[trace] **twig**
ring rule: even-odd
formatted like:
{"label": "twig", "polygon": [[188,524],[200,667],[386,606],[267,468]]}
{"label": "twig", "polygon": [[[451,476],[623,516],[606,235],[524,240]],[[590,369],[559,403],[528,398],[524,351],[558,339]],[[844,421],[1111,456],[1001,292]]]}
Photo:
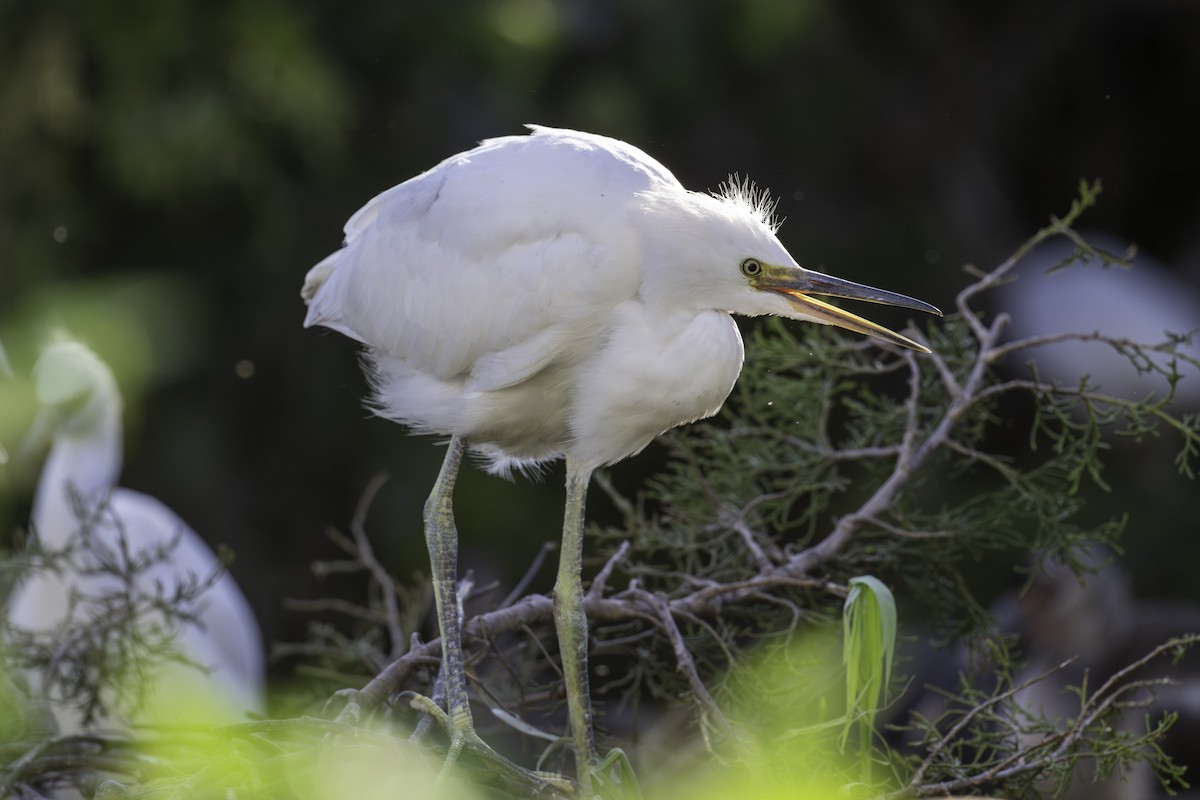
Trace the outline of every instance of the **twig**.
{"label": "twig", "polygon": [[878,518],[871,518],[866,521],[897,537],[915,539],[943,539],[953,537],[954,533],[950,531],[914,531],[904,529]]}
{"label": "twig", "polygon": [[1019,693],[1071,665],[1076,659],[1072,658],[1066,660],[1041,674],[1025,681],[999,694],[993,695],[970,709],[936,744],[913,774],[907,787],[903,790],[884,796],[881,800],[889,798],[905,796],[913,789],[919,786],[928,770],[950,743],[980,715],[1001,703],[1005,702]]}
{"label": "twig", "polygon": [[599,470],[592,475],[592,481],[600,487],[627,520],[635,518],[637,513],[633,504],[619,492],[615,488],[607,471]]}
{"label": "twig", "polygon": [[[916,431],[916,407],[919,396],[919,366],[913,356],[907,355],[910,372],[909,393],[906,404],[908,422],[892,472],[858,510],[839,519],[831,533],[818,543],[792,556],[784,567],[788,574],[797,575],[805,574],[836,555],[855,534],[864,522],[880,516],[890,508],[899,493],[934,450],[939,442],[948,436],[961,415],[956,409],[984,378],[982,363],[977,363],[960,399],[955,401],[934,431],[914,450]],[[998,337],[1000,332],[998,328],[992,335]]]}
{"label": "twig", "polygon": [[387,473],[381,473],[374,476],[368,483],[361,497],[351,522],[350,528],[357,547],[357,555],[371,574],[378,586],[386,613],[384,621],[391,645],[389,649],[390,658],[395,658],[402,654],[406,645],[397,598],[397,588],[391,576],[376,558],[365,530],[365,520],[373,500],[388,478]]}
{"label": "twig", "polygon": [[642,601],[656,609],[660,626],[666,634],[676,656],[677,669],[686,677],[694,699],[701,710],[702,717],[711,719],[723,735],[729,734],[730,725],[698,674],[695,663],[678,627],[675,622],[669,601],[659,595],[653,595],[643,590],[640,593]]}
{"label": "twig", "polygon": [[762,547],[757,544],[755,534],[741,518],[733,518],[728,521],[729,527],[738,533],[756,564],[760,575],[769,572],[774,566],[773,562],[766,555]]}
{"label": "twig", "polygon": [[1015,340],[993,348],[987,355],[989,363],[995,363],[1012,353],[1065,342],[1092,342],[1104,344],[1114,348],[1171,356],[1193,366],[1200,366],[1200,359],[1179,350],[1181,342],[1172,340],[1160,342],[1144,342],[1121,337],[1108,336],[1099,331],[1085,332],[1076,331],[1027,337]]}
{"label": "twig", "polygon": [[631,546],[629,540],[621,541],[617,549],[609,558],[593,580],[585,597],[589,600],[601,598],[606,590],[608,581],[616,567],[627,555]]}
{"label": "twig", "polygon": [[522,596],[543,565],[549,553],[557,549],[558,543],[548,541],[543,543],[526,572],[509,593],[499,604],[500,609],[509,606]]}
{"label": "twig", "polygon": [[339,598],[321,598],[317,599],[285,598],[282,604],[286,610],[310,613],[315,612],[335,612],[354,618],[378,624],[383,624],[385,615],[378,610],[364,607],[357,603]]}
{"label": "twig", "polygon": [[935,369],[938,373],[947,392],[952,399],[956,399],[962,394],[962,389],[957,378],[949,367],[944,357],[936,351],[933,351],[927,356],[934,365]]}
{"label": "twig", "polygon": [[[1002,761],[982,772],[931,784],[921,785],[921,781],[931,765],[950,743],[979,714],[1069,665],[1074,659],[1066,661],[1052,669],[974,707],[943,737],[923,762],[904,789],[884,796],[881,800],[893,800],[900,797],[941,795],[976,787],[995,781],[1009,780],[1021,775],[1039,771],[1064,760],[1083,735],[1096,724],[1100,717],[1112,709],[1122,695],[1130,691],[1152,685],[1154,681],[1125,682],[1130,675],[1165,653],[1200,642],[1200,633],[1177,637],[1161,644],[1108,678],[1082,706],[1079,714],[1069,727],[1018,750]],[[1041,755],[1031,758],[1031,754],[1041,751]]]}

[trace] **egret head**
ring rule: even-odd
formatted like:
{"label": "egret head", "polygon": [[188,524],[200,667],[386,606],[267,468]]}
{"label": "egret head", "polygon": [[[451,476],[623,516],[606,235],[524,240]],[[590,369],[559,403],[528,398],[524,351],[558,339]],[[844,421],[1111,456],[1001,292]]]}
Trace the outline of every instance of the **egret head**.
{"label": "egret head", "polygon": [[75,341],[61,340],[51,344],[44,349],[33,370],[34,386],[41,410],[28,440],[26,449],[47,439],[60,431],[68,435],[83,435],[105,423],[120,412],[120,398],[113,375],[105,363],[85,346]]}
{"label": "egret head", "polygon": [[822,301],[815,296],[830,296],[897,306],[942,315],[936,307],[907,296],[853,282],[800,267],[778,240],[773,201],[750,183],[733,178],[714,196],[687,191],[646,194],[642,207],[651,221],[650,232],[645,238],[647,254],[646,280],[650,294],[694,308],[710,308],[748,316],[773,315],[836,326],[887,341],[906,348],[928,352],[924,346],[859,316]]}

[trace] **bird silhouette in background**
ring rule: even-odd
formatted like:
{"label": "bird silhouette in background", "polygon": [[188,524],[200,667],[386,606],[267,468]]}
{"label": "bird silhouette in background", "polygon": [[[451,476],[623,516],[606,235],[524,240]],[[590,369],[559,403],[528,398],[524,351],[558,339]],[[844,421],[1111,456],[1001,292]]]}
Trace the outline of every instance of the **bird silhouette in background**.
{"label": "bird silhouette in background", "polygon": [[[25,446],[30,451],[53,441],[36,489],[30,528],[44,553],[67,554],[66,560],[31,570],[9,599],[8,615],[11,626],[30,634],[59,633],[64,622],[94,627],[116,624],[114,609],[137,609],[136,628],[153,641],[165,634],[174,636],[173,649],[189,663],[169,658],[158,659],[149,670],[120,678],[138,682],[124,693],[125,701],[106,718],[88,721],[82,709],[49,683],[36,676],[62,732],[76,732],[86,726],[152,719],[175,722],[232,722],[265,709],[265,675],[263,645],[256,619],[242,592],[209,547],[179,517],[157,499],[118,486],[123,451],[122,402],[112,371],[90,350],[79,342],[64,340],[46,346],[33,370],[39,413]],[[194,619],[170,619],[143,598],[185,596],[216,576],[186,610]]]}
{"label": "bird silhouette in background", "polygon": [[919,343],[813,297],[827,295],[940,313],[928,303],[801,268],[778,241],[770,200],[747,182],[731,181],[719,196],[688,191],[665,167],[637,148],[616,139],[532,125],[530,135],[490,139],[375,197],[348,221],[344,247],[310,269],[301,292],[309,307],[304,325],[329,327],[365,345],[373,410],[420,433],[450,436],[446,459],[425,507],[424,521],[441,635],[451,740],[447,767],[464,746],[487,748],[473,730],[454,595],[458,545],[450,498],[465,448],[471,448],[495,474],[527,469],[565,457],[567,499],[554,606],[579,782],[587,792],[596,758],[587,675],[587,623],[582,605],[581,554],[586,490],[593,470],[634,455],[667,429],[714,415],[731,391],[743,364],[743,343],[731,314],[780,316],[842,327],[921,352]]}

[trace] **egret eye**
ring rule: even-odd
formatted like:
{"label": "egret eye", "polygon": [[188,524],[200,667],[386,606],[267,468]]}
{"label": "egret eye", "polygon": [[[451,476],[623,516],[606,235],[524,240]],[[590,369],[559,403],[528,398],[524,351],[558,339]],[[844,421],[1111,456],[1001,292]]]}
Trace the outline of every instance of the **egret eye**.
{"label": "egret eye", "polygon": [[742,274],[748,277],[756,277],[762,274],[763,268],[761,263],[757,260],[749,257],[741,262],[740,267]]}

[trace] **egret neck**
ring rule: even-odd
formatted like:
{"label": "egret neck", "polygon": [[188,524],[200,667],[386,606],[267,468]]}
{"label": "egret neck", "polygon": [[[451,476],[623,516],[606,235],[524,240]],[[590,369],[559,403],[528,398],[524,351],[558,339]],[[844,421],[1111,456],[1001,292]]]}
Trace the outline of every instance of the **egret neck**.
{"label": "egret neck", "polygon": [[[78,497],[88,509],[104,498],[116,484],[121,470],[122,434],[121,407],[119,402],[100,403],[89,424],[76,430],[59,430],[42,472],[34,502],[32,520],[34,531],[44,547],[59,548],[66,546],[78,530],[80,521],[73,502],[60,502],[65,497]],[[58,414],[58,410],[44,410],[42,414]],[[52,423],[42,418],[36,427]]]}

